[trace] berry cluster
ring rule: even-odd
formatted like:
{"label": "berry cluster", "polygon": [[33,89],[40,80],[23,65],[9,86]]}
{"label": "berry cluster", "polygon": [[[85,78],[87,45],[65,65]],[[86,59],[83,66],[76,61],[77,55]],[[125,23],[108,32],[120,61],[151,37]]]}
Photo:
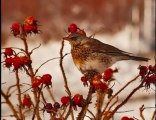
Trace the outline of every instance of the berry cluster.
{"label": "berry cluster", "polygon": [[40,76],[34,77],[32,84],[32,88],[37,89],[39,88],[41,84],[45,84],[45,86],[50,87],[48,86],[52,86],[52,76],[49,74],[44,74],[41,78]]}
{"label": "berry cluster", "polygon": [[28,16],[24,21],[24,23],[20,24],[22,23],[13,23],[11,27],[11,30],[14,36],[20,35],[22,33],[28,34],[32,33],[36,33],[34,34],[39,33],[40,30],[38,30],[38,21],[32,16]]}
{"label": "berry cluster", "polygon": [[78,107],[82,107],[86,104],[87,104],[86,100],[84,99],[82,95],[78,94],[75,94],[71,100],[69,96],[64,96],[61,98],[61,102],[63,107],[67,106],[70,102],[71,103],[75,111],[76,109],[77,111],[77,105]]}
{"label": "berry cluster", "polygon": [[5,58],[4,63],[5,67],[10,68],[13,66],[13,69],[16,70],[17,70],[23,67],[30,66],[32,62],[27,56],[20,56],[17,54],[15,52],[12,48],[5,48],[4,54],[5,56],[4,55]]}
{"label": "berry cluster", "polygon": [[95,92],[95,90],[107,91],[106,90],[108,91],[109,88],[108,87],[107,82],[113,80],[113,74],[114,72],[118,72],[118,70],[116,69],[112,70],[114,69],[109,68],[105,70],[102,74],[96,75],[94,76],[92,80],[89,80],[91,79],[87,76],[83,76],[81,77],[81,81],[82,81],[84,86],[88,86],[88,81],[90,83],[92,88],[93,92]]}
{"label": "berry cluster", "polygon": [[46,103],[43,108],[43,111],[46,111],[48,113],[52,113],[54,117],[56,115],[59,108],[60,108],[60,104],[57,102],[56,101],[53,105],[50,103]]}
{"label": "berry cluster", "polygon": [[139,68],[137,68],[141,71],[139,71],[139,75],[140,75],[142,80],[145,84],[145,86],[147,89],[150,88],[151,83],[152,84],[156,84],[156,65],[152,65],[154,66],[150,65],[148,66],[139,66]]}

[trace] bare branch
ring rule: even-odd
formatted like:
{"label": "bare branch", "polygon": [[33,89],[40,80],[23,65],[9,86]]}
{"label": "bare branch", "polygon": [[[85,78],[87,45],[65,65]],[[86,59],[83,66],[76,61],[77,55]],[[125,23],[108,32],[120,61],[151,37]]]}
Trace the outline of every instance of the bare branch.
{"label": "bare branch", "polygon": [[14,106],[7,95],[1,90],[1,94],[4,98],[6,102],[10,108],[14,116],[18,119],[20,119],[15,108],[14,107]]}
{"label": "bare branch", "polygon": [[[61,57],[57,57],[50,59],[41,64],[37,69],[36,68],[35,74],[36,76],[36,74],[42,66],[49,62],[50,61],[57,59],[60,59]],[[66,53],[66,54],[62,56],[62,59],[63,58],[69,54],[71,53]]]}
{"label": "bare branch", "polygon": [[32,54],[34,50],[38,49],[41,45],[42,44],[38,44],[40,45],[31,50],[30,55]]}
{"label": "bare branch", "polygon": [[139,109],[140,111],[140,117],[143,119],[141,120],[145,120],[143,113],[144,109],[145,109],[143,104]]}

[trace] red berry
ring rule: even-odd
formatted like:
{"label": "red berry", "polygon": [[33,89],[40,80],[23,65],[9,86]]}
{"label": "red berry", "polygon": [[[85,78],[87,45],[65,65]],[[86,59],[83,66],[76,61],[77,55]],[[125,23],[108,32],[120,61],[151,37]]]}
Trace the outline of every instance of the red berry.
{"label": "red berry", "polygon": [[60,108],[60,104],[57,102],[54,103],[54,108],[57,108],[55,109]]}
{"label": "red berry", "polygon": [[99,80],[102,79],[102,75],[98,74],[100,75],[95,75],[94,78],[95,79]]}
{"label": "red berry", "polygon": [[152,66],[153,65],[149,65],[149,70],[152,72],[156,72],[156,65]]}
{"label": "red berry", "polygon": [[78,29],[76,24],[71,24],[68,29],[68,31],[72,33],[77,32],[77,28]]}
{"label": "red berry", "polygon": [[156,74],[152,74],[154,75],[149,76],[147,79],[148,82],[151,83],[156,83]]}
{"label": "red berry", "polygon": [[13,62],[14,70],[16,70],[20,68],[22,64],[21,63],[20,57],[16,56],[13,58]]}
{"label": "red berry", "polygon": [[89,86],[88,85],[87,80],[85,76],[83,76],[81,77],[81,81],[82,81],[84,86],[87,86],[85,85]]}
{"label": "red berry", "polygon": [[104,72],[103,79],[107,81],[111,79],[113,75],[113,70],[110,68],[106,69]]}
{"label": "red berry", "polygon": [[27,94],[23,96],[25,97],[24,98],[22,103],[25,108],[25,106],[29,108],[31,108],[29,107],[33,104],[32,103],[30,96]]}
{"label": "red berry", "polygon": [[108,86],[106,83],[101,83],[99,87],[100,89],[104,91],[105,90],[107,90]]}
{"label": "red berry", "polygon": [[29,65],[33,62],[26,56],[22,56],[21,58],[20,56],[20,60],[23,65]]}
{"label": "red berry", "polygon": [[14,55],[13,54],[13,50],[10,48],[6,48],[5,51],[5,55],[10,56]]}
{"label": "red berry", "polygon": [[13,60],[12,58],[6,58],[5,61],[5,66],[9,68],[12,66]]}
{"label": "red berry", "polygon": [[135,120],[132,118],[130,118],[126,116],[125,116],[120,119],[122,120]]}
{"label": "red berry", "polygon": [[73,101],[76,105],[80,105],[82,100],[83,100],[83,96],[79,94],[77,94],[73,97]]}
{"label": "red berry", "polygon": [[25,24],[24,29],[26,33],[31,33],[32,32],[37,33],[38,31],[38,27],[34,25],[26,25]]}
{"label": "red berry", "polygon": [[92,82],[92,84],[94,87],[98,87],[102,82],[98,79],[96,79],[94,78]]}
{"label": "red berry", "polygon": [[45,107],[44,107],[47,112],[47,113],[51,113],[53,108],[53,107],[51,103],[46,103]]}
{"label": "red berry", "polygon": [[109,68],[105,70],[104,73],[105,74],[109,74],[113,73],[113,70],[110,68]]}
{"label": "red berry", "polygon": [[12,23],[11,29],[14,35],[15,36],[19,34],[20,34],[20,24],[18,23],[14,23],[13,25]]}
{"label": "red berry", "polygon": [[42,79],[36,78],[35,77],[32,83],[32,87],[34,88],[38,88],[42,81],[40,80]]}
{"label": "red berry", "polygon": [[122,120],[129,120],[129,118],[125,116],[120,119]]}
{"label": "red berry", "polygon": [[148,70],[148,67],[146,66],[139,66],[140,71],[139,74],[139,75],[143,77],[144,76],[145,76]]}
{"label": "red berry", "polygon": [[135,120],[133,118],[129,118],[129,120]]}
{"label": "red berry", "polygon": [[82,76],[81,79],[82,82],[86,82],[86,77],[84,76]]}
{"label": "red berry", "polygon": [[19,62],[13,62],[14,70],[16,70],[20,68],[21,67],[21,63]]}
{"label": "red berry", "polygon": [[61,99],[62,105],[67,105],[69,103],[70,99],[68,96],[63,96]]}
{"label": "red berry", "polygon": [[32,16],[28,16],[25,20],[24,23],[27,25],[36,25],[37,20]]}
{"label": "red berry", "polygon": [[52,81],[52,76],[50,74],[46,74],[41,77],[43,78],[41,78],[43,83],[47,85],[51,85],[52,84],[51,79]]}
{"label": "red berry", "polygon": [[104,74],[103,77],[103,79],[107,81],[111,79],[112,78],[112,74]]}

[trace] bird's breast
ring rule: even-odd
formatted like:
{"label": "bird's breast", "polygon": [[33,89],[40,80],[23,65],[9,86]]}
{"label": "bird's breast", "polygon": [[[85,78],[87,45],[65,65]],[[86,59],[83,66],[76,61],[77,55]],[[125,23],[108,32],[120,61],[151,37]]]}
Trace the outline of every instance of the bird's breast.
{"label": "bird's breast", "polygon": [[98,53],[94,53],[90,51],[92,50],[85,48],[79,48],[75,49],[77,48],[73,49],[72,48],[71,52],[73,59],[74,62],[77,68],[83,73],[84,73],[88,70],[94,70],[100,73],[102,73],[106,67],[107,68],[111,63],[111,58],[108,58],[110,57],[103,55],[105,54]]}

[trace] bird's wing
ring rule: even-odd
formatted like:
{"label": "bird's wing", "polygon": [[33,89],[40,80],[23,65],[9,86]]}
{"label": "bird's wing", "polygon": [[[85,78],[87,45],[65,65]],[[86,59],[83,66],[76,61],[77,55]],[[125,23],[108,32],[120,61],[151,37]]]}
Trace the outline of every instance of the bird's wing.
{"label": "bird's wing", "polygon": [[116,56],[121,55],[119,56],[124,55],[132,55],[132,53],[126,52],[119,49],[111,45],[110,45],[103,43],[96,39],[92,38],[90,40],[89,38],[86,42],[87,45],[89,45],[87,46],[91,48],[92,52],[107,53],[105,54],[114,55],[118,55]]}

